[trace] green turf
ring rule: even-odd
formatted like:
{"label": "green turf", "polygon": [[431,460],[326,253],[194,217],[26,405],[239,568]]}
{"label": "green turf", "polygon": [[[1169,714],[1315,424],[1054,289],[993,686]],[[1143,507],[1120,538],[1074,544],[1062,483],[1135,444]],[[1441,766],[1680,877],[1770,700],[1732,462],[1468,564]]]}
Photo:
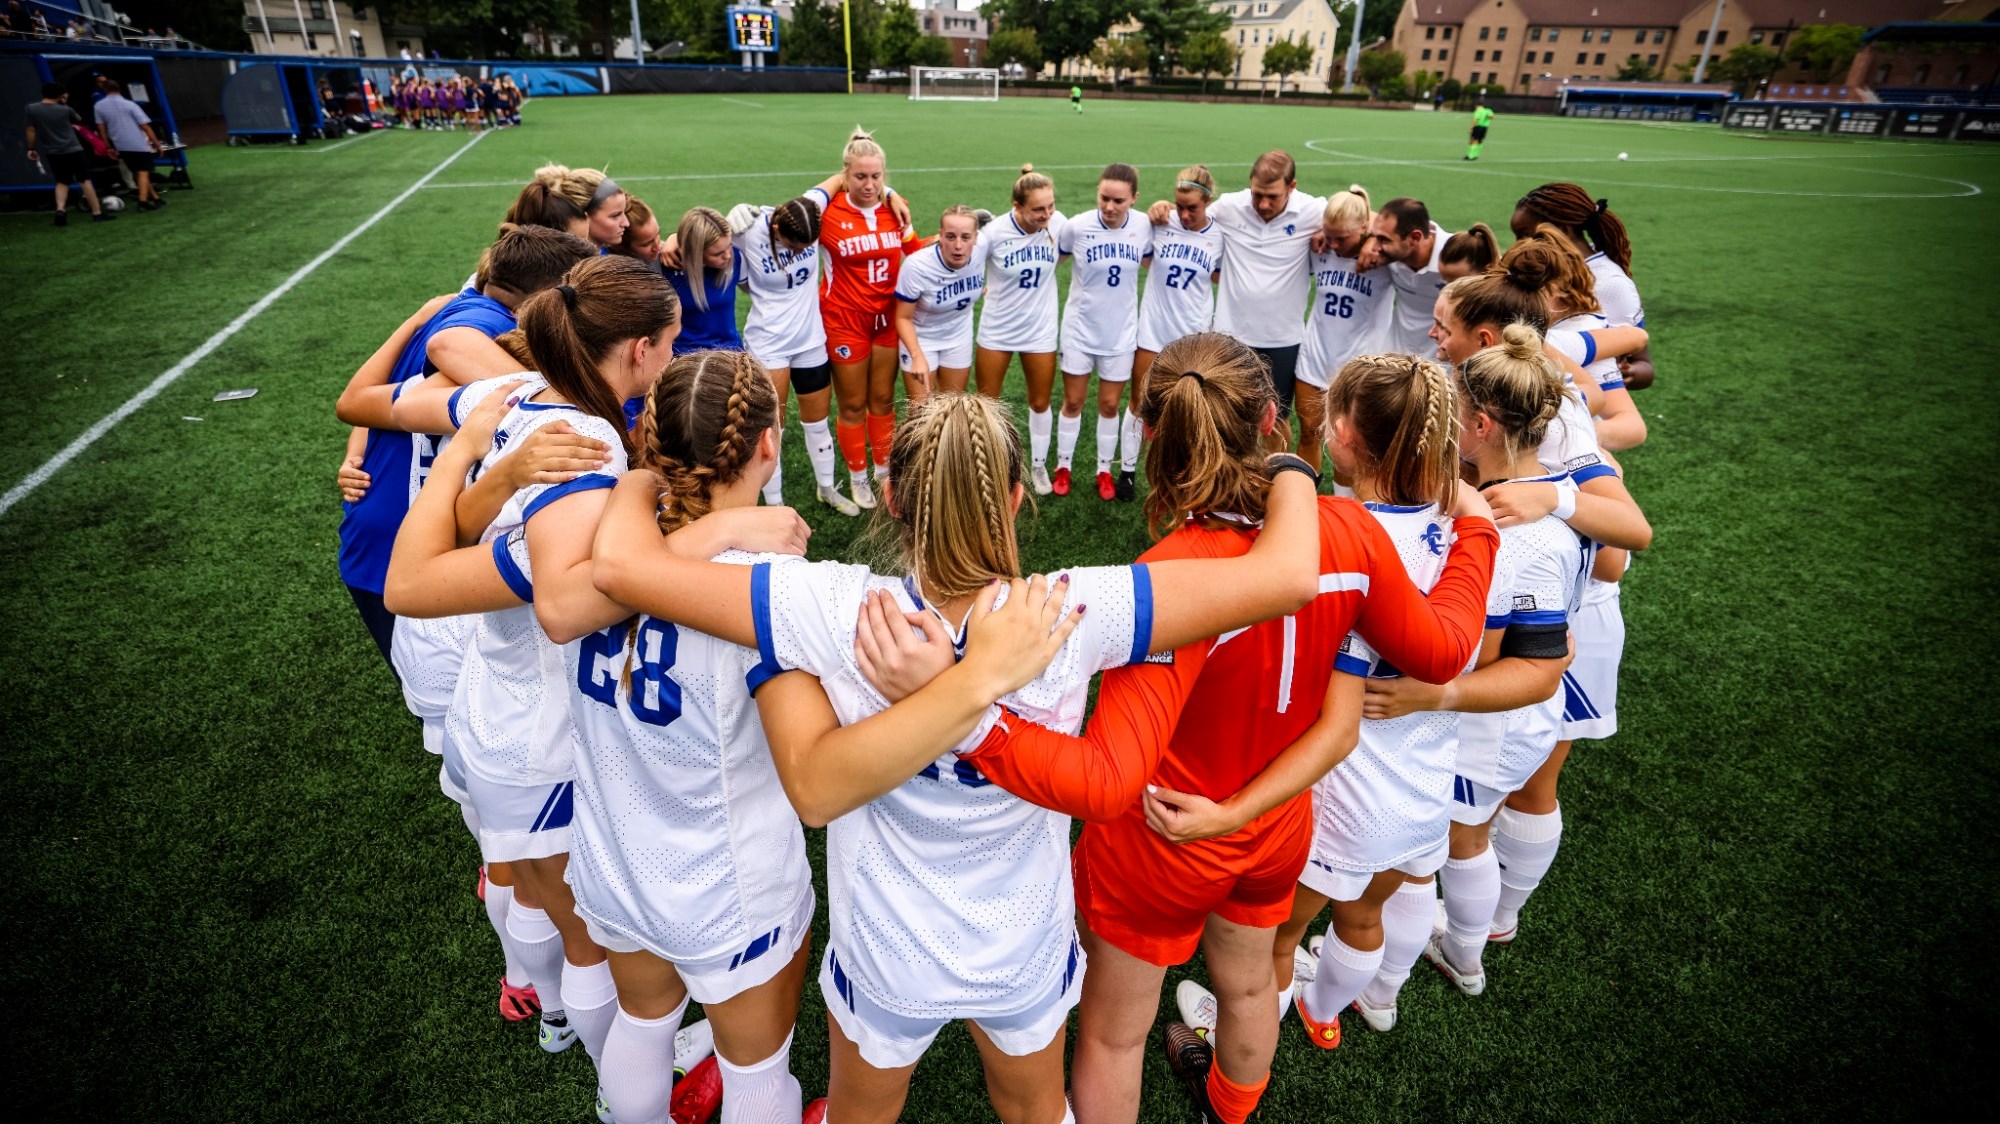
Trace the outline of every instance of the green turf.
{"label": "green turf", "polygon": [[[550,1060],[493,1013],[498,954],[471,892],[474,853],[333,571],[341,432],[330,405],[349,372],[415,304],[460,283],[519,182],[542,160],[603,166],[661,211],[791,196],[829,170],[855,121],[874,126],[920,216],[961,201],[998,210],[1023,159],[1053,172],[1066,210],[1087,206],[1093,169],[1111,158],[1139,163],[1151,199],[1181,164],[1205,158],[1230,187],[1263,148],[1289,147],[1315,193],[1362,181],[1377,196],[1422,196],[1447,226],[1504,222],[1515,198],[1540,181],[1569,177],[1606,196],[1631,227],[1661,385],[1639,397],[1653,436],[1625,461],[1659,536],[1628,578],[1623,733],[1574,755],[1565,782],[1566,844],[1514,947],[1494,951],[1487,996],[1466,1001],[1421,966],[1388,1037],[1349,1024],[1348,1043],[1324,1056],[1287,1028],[1266,1105],[1266,1120],[1916,1116],[1993,1092],[1978,1044],[1996,1020],[1979,980],[1998,952],[1976,810],[1995,798],[1994,501],[1983,488],[2000,407],[1987,347],[2000,268],[2000,152],[1967,147],[1721,135],[1712,129],[1501,117],[1478,165],[1461,163],[1464,117],[1341,110],[1091,102],[1080,119],[1057,100],[915,105],[896,97],[543,99],[523,129],[488,137],[0,520],[5,729],[17,882],[4,922],[17,1112],[64,1119],[585,1120],[591,1081],[580,1052]],[[164,212],[54,231],[42,216],[0,215],[8,383],[0,487],[10,487],[464,144],[463,135],[394,133],[334,148],[196,151],[196,183]],[[1027,529],[1029,566],[1127,561],[1146,543],[1136,512],[1083,497],[1045,503]],[[970,1040],[951,1029],[918,1069],[909,1120],[989,1120]],[[825,1018],[810,987],[793,1058],[809,1096],[825,1088]],[[1143,1120],[1189,1119],[1159,1060],[1149,1057]],[[847,551],[856,526],[812,511],[821,556]],[[794,441],[787,476],[795,502],[811,478]],[[211,403],[219,388],[261,387],[249,402]]]}

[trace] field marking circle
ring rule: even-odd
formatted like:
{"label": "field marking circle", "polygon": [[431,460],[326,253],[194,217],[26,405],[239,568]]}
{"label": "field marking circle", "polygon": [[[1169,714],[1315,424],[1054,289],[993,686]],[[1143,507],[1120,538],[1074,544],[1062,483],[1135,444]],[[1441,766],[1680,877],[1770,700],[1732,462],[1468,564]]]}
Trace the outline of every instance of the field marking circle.
{"label": "field marking circle", "polygon": [[[1589,163],[1651,163],[1662,164],[1799,162],[1824,160],[1901,158],[1909,153],[1836,155],[1825,154],[1658,157],[1619,161],[1615,157],[1581,158],[1554,157],[1490,161],[1487,167],[1465,167],[1462,162],[1445,161],[1399,160],[1321,147],[1326,143],[1344,138],[1323,138],[1304,142],[1308,150],[1358,163],[1419,168],[1514,178],[1539,178],[1540,173],[1500,170],[1493,164],[1538,165]],[[1927,193],[1901,192],[1815,192],[1594,178],[1592,183],[1714,193],[1809,198],[1917,200],[1968,198],[1984,194],[1981,186],[1953,178],[1864,167],[1840,169],[1845,171],[1894,177],[1955,186],[1965,190]]]}

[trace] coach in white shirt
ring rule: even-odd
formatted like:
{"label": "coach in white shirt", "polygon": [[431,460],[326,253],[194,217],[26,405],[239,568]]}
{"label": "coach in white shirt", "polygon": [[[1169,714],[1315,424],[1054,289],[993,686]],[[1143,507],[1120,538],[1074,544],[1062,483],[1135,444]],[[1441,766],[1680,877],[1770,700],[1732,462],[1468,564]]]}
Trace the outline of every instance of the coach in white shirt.
{"label": "coach in white shirt", "polygon": [[[1396,291],[1395,315],[1391,327],[1391,341],[1398,352],[1425,357],[1435,356],[1436,346],[1429,336],[1437,297],[1446,282],[1439,269],[1439,255],[1451,234],[1432,221],[1426,205],[1417,199],[1401,197],[1386,202],[1377,213],[1372,227],[1371,248],[1390,264],[1390,279]],[[1373,267],[1364,259],[1363,267]]]}
{"label": "coach in white shirt", "polygon": [[[1295,161],[1285,152],[1275,149],[1260,156],[1252,166],[1248,188],[1220,196],[1209,207],[1208,216],[1223,232],[1224,252],[1214,318],[1214,330],[1235,336],[1265,358],[1277,396],[1281,420],[1290,418],[1299,352],[1305,337],[1304,316],[1310,296],[1310,273],[1307,263],[1313,235],[1320,229],[1325,200],[1296,189]],[[1148,210],[1155,224],[1162,225],[1174,214],[1172,202],[1157,202]],[[1278,448],[1290,447],[1289,425],[1274,438]]]}

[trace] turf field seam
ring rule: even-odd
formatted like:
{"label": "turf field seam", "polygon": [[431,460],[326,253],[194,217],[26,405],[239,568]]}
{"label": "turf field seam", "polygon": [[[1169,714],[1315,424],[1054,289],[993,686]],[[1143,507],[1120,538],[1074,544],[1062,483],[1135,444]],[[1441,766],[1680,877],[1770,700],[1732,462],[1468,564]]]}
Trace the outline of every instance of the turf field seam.
{"label": "turf field seam", "polygon": [[475,135],[362,223],[303,266],[105,418],[94,425],[0,497],[0,517],[121,422],[134,413],[241,330],[313,272],[388,215],[490,133]]}

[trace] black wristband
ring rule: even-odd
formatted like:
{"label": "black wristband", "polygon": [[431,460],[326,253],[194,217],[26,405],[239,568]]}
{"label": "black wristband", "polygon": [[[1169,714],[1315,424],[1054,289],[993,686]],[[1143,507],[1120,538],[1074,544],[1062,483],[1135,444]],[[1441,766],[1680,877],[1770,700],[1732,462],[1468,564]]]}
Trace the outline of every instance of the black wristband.
{"label": "black wristband", "polygon": [[1320,473],[1302,458],[1290,453],[1272,454],[1267,460],[1266,466],[1274,481],[1278,474],[1289,471],[1298,472],[1308,477],[1317,488],[1320,481]]}

